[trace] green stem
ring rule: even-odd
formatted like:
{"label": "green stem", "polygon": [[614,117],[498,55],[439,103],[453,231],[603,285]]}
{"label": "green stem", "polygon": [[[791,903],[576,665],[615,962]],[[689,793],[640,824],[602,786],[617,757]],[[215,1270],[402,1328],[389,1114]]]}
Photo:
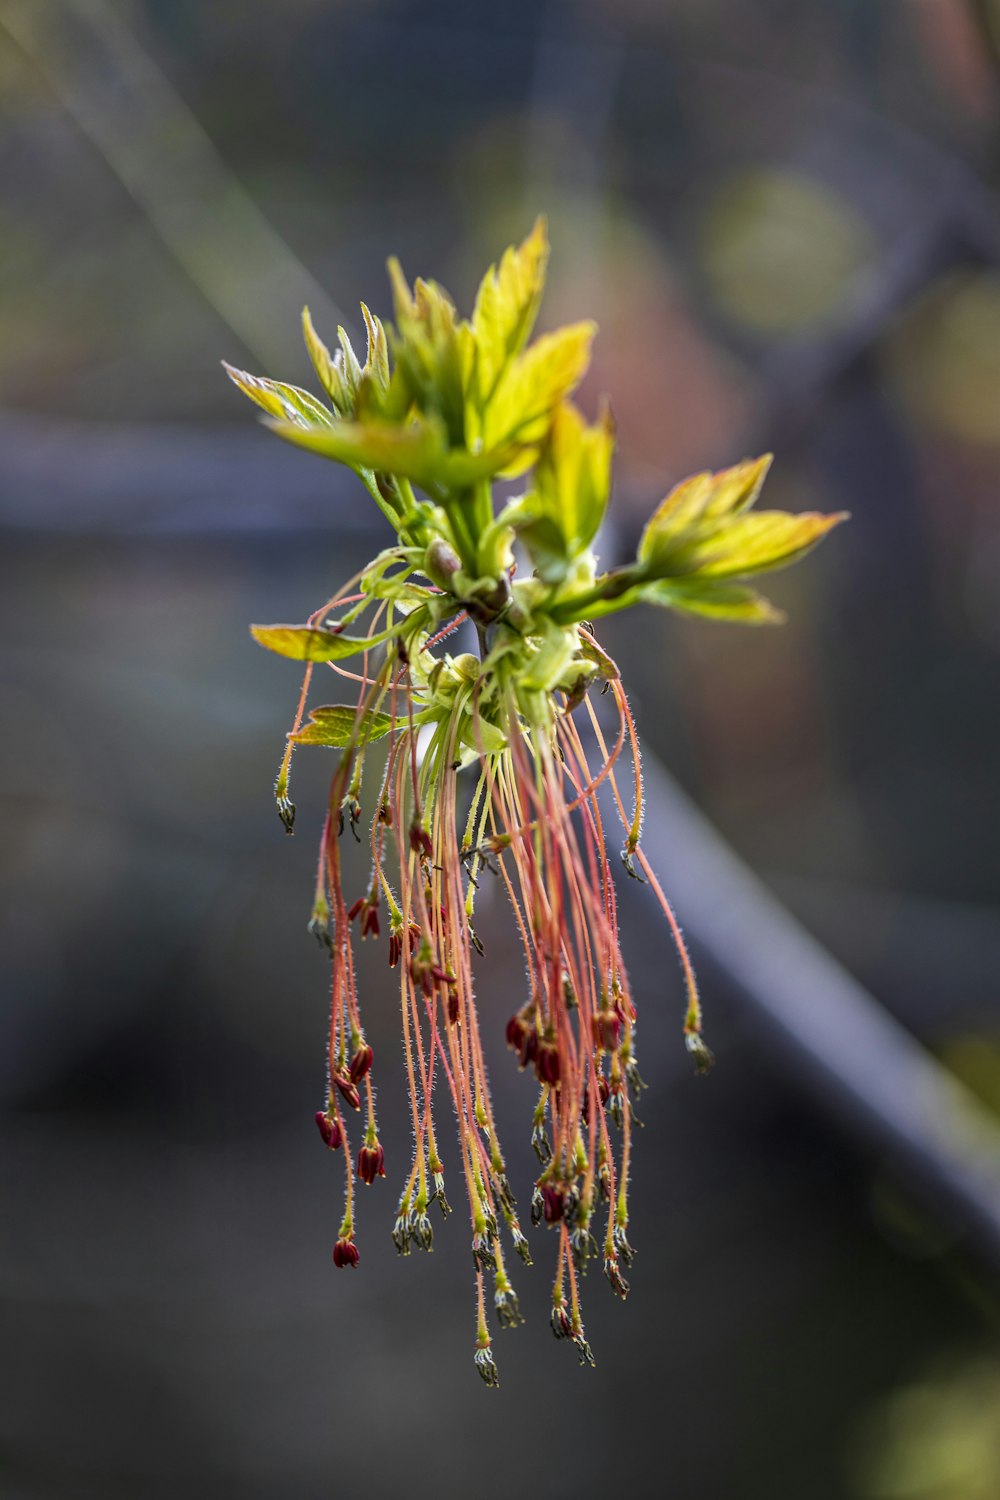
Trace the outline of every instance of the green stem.
{"label": "green stem", "polygon": [[550,610],[551,617],[559,626],[576,623],[585,618],[607,614],[628,606],[627,595],[648,579],[648,570],[640,564],[630,564],[612,570],[598,578],[590,589],[556,603]]}

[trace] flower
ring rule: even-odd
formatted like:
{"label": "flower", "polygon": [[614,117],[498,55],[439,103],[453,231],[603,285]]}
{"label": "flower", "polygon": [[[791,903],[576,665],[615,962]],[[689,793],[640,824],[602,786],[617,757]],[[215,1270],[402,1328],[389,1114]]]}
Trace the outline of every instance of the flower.
{"label": "flower", "polygon": [[349,1064],[349,1076],[352,1083],[357,1084],[367,1075],[373,1065],[374,1055],[372,1047],[360,1039]]}
{"label": "flower", "polygon": [[366,1144],[359,1149],[357,1164],[358,1177],[368,1185],[372,1185],[376,1176],[385,1177],[384,1162],[384,1151],[381,1145],[376,1142],[372,1145]]}
{"label": "flower", "polygon": [[360,1258],[359,1252],[352,1238],[341,1236],[335,1243],[332,1256],[334,1264],[339,1268],[354,1267],[358,1265]]}
{"label": "flower", "polygon": [[[484,871],[496,875],[510,903],[527,973],[527,989],[506,1025],[506,1044],[539,1085],[530,1138],[541,1168],[531,1195],[531,1216],[556,1242],[551,1328],[593,1364],[580,1309],[580,1277],[603,1237],[604,1270],[616,1295],[625,1297],[635,1096],[641,1086],[636,1057],[637,1009],[620,943],[618,901],[601,788],[606,788],[622,826],[624,871],[649,884],[674,935],[685,987],[683,1038],[700,1072],[709,1066],[697,984],[676,918],[642,850],[642,785],[638,737],[618,669],[587,623],[640,602],[736,621],[767,623],[779,617],[747,580],[802,557],[841,517],[752,512],[771,460],[767,456],[682,482],[655,508],[632,561],[602,574],[592,548],[610,498],[614,424],[606,407],[590,425],[569,398],[587,367],[594,325],[582,322],[530,342],[549,252],[544,222],[486,273],[470,320],[461,320],[446,293],[434,283],[409,284],[393,261],[394,332],[362,307],[369,344],[362,364],[342,329],[332,354],[304,313],[305,340],[328,405],[296,387],[226,368],[281,438],[353,468],[397,538],[301,625],[253,626],[259,644],[306,665],[300,704],[275,784],[279,813],[291,833],[290,765],[299,746],[338,749],[321,836],[310,926],[331,959],[326,1111],[316,1115],[323,1142],[349,1151],[340,1101],[363,1118],[356,1177],[369,1186],[386,1171],[376,1120],[373,1049],[364,1038],[353,946],[358,934],[378,940],[386,913],[388,965],[397,978],[414,1153],[392,1231],[399,1253],[431,1246],[430,1205],[449,1213],[436,1131],[435,1085],[450,1095],[468,1204],[476,1282],[476,1368],[488,1386],[499,1384],[487,1319],[486,1277],[494,1277],[493,1313],[504,1328],[521,1322],[504,1246],[531,1264],[493,1111],[487,1064],[497,1027],[477,1003],[475,903]],[[371,851],[371,872],[362,892],[347,891],[340,842],[346,828]],[[332,1255],[337,1266],[355,1266],[353,1173],[346,1172],[344,1221]],[[317,667],[349,686],[349,701],[304,709]],[[493,480],[523,475],[524,494],[496,506]],[[458,627],[475,632],[477,652],[451,650]],[[531,564],[514,571],[515,542]]]}
{"label": "flower", "polygon": [[318,1110],[315,1119],[320,1135],[328,1149],[335,1150],[342,1145],[342,1133],[338,1120],[327,1113]]}

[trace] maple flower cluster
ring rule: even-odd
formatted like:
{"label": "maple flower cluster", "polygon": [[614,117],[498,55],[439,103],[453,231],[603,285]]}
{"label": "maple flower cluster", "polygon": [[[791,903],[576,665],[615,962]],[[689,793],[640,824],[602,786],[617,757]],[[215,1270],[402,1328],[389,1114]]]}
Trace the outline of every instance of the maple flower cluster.
{"label": "maple flower cluster", "polygon": [[[609,501],[614,428],[607,408],[589,424],[569,398],[588,366],[595,325],[583,321],[530,341],[543,288],[549,246],[542,221],[486,273],[467,321],[435,282],[407,283],[397,262],[390,262],[395,324],[387,327],[363,305],[368,348],[362,365],[343,329],[333,355],[303,313],[304,335],[326,402],[299,388],[225,367],[282,438],[353,468],[397,539],[300,625],[254,626],[260,645],[307,665],[298,708],[275,785],[280,815],[290,832],[289,763],[299,745],[338,749],[321,837],[310,929],[330,951],[331,995],[326,1091],[316,1122],[324,1146],[345,1159],[345,1209],[332,1256],[337,1267],[357,1267],[356,1186],[387,1174],[353,959],[358,937],[384,941],[397,981],[415,1154],[403,1180],[392,1237],[401,1254],[433,1245],[431,1212],[450,1213],[435,1119],[435,1085],[443,1081],[457,1120],[459,1172],[469,1215],[476,1293],[475,1367],[489,1386],[498,1384],[488,1309],[502,1327],[521,1322],[507,1255],[532,1262],[494,1118],[486,1058],[501,1028],[480,1016],[475,997],[476,897],[484,870],[502,882],[524,952],[527,976],[522,1003],[506,1021],[506,1044],[539,1086],[530,1135],[539,1166],[530,1201],[530,1221],[550,1228],[556,1244],[550,1327],[592,1364],[581,1311],[580,1277],[595,1258],[622,1299],[630,1260],[628,1195],[637,1092],[636,1005],[621,952],[607,816],[621,820],[624,869],[651,884],[676,941],[686,989],[683,1035],[699,1069],[709,1066],[696,981],[677,922],[641,847],[642,795],[638,740],[617,667],[595,638],[594,621],[641,601],[718,619],[764,624],[780,617],[747,579],[800,558],[842,517],[754,511],[770,458],[686,479],[653,512],[633,561],[602,574],[592,549]],[[347,826],[370,847],[371,873],[362,890],[345,891],[340,840]],[[347,701],[306,710],[317,665],[343,682]],[[469,621],[479,650],[450,654],[449,639]],[[524,493],[498,502],[494,482],[519,476]],[[594,705],[595,690],[611,699],[611,718]]]}

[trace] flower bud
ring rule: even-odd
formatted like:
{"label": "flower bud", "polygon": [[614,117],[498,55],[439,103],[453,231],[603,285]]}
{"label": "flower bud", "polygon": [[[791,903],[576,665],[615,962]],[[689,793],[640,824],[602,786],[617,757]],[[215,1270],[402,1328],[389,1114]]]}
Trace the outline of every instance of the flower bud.
{"label": "flower bud", "polygon": [[427,576],[442,589],[450,592],[453,578],[461,569],[461,559],[451,546],[438,536],[427,547],[424,560],[424,570]]}
{"label": "flower bud", "polygon": [[352,1238],[341,1237],[335,1244],[333,1251],[333,1262],[338,1268],[357,1267],[360,1258],[358,1250]]}
{"label": "flower bud", "polygon": [[528,1006],[514,1014],[507,1023],[505,1035],[508,1046],[518,1054],[519,1066],[522,1070],[531,1063],[535,1062],[538,1048],[538,1037],[534,1019],[533,1007]]}
{"label": "flower bud", "polygon": [[[602,1074],[598,1074],[597,1089],[599,1104],[602,1110],[606,1105],[610,1095],[610,1085],[608,1079]],[[581,1113],[582,1120],[585,1125],[589,1124],[590,1114],[590,1093],[589,1088],[584,1095]]]}
{"label": "flower bud", "polygon": [[432,859],[433,847],[430,835],[426,828],[419,822],[415,820],[410,824],[409,835],[409,844],[412,852],[427,859]]}
{"label": "flower bud", "polygon": [[321,1111],[317,1111],[315,1118],[318,1130],[327,1148],[331,1150],[337,1150],[342,1144],[342,1133],[337,1119]]}
{"label": "flower bud", "polygon": [[362,1040],[358,1046],[351,1059],[349,1067],[349,1075],[352,1083],[357,1084],[367,1075],[371,1068],[374,1056],[372,1047]]}
{"label": "flower bud", "polygon": [[381,1144],[377,1143],[373,1146],[363,1145],[359,1150],[357,1164],[357,1176],[368,1185],[372,1185],[376,1176],[384,1177],[384,1151]]}
{"label": "flower bud", "polygon": [[621,1041],[622,1023],[620,1017],[613,1009],[603,1009],[595,1014],[593,1021],[593,1034],[595,1047],[610,1052],[617,1051]]}
{"label": "flower bud", "polygon": [[544,1039],[538,1045],[535,1060],[535,1070],[539,1081],[553,1087],[559,1085],[561,1070],[560,1054],[554,1040]]}
{"label": "flower bud", "polygon": [[333,1073],[333,1081],[344,1099],[354,1110],[360,1110],[361,1106],[360,1096],[357,1088],[350,1078],[341,1073]]}
{"label": "flower bud", "polygon": [[540,1189],[542,1201],[542,1210],[544,1219],[547,1224],[555,1223],[563,1218],[565,1207],[565,1195],[561,1188],[548,1184],[543,1184]]}

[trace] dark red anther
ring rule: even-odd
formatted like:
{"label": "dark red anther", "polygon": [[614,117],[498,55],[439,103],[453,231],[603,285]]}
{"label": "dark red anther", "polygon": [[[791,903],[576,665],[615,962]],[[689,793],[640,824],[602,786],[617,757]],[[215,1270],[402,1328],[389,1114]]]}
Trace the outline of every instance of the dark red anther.
{"label": "dark red anther", "polygon": [[536,1061],[538,1050],[538,1036],[532,1013],[521,1010],[511,1017],[506,1026],[506,1039],[508,1046],[518,1054],[519,1065],[522,1069]]}
{"label": "dark red anther", "polygon": [[390,933],[388,946],[389,968],[396,968],[402,955],[402,934],[392,930]]}
{"label": "dark red anther", "polygon": [[561,1189],[550,1184],[543,1184],[540,1189],[543,1202],[543,1213],[545,1222],[550,1224],[557,1222],[563,1218],[564,1210],[564,1195]]}
{"label": "dark red anther", "polygon": [[363,896],[357,898],[348,910],[347,914],[350,921],[355,920],[365,907],[367,899]]}
{"label": "dark red anther", "polygon": [[449,1024],[453,1025],[457,1024],[459,1013],[459,997],[458,992],[453,984],[449,984],[447,991],[447,1015]]}
{"label": "dark red anther", "polygon": [[351,1238],[341,1238],[336,1241],[333,1251],[333,1262],[339,1268],[358,1266],[360,1256],[356,1246]]}
{"label": "dark red anther", "polygon": [[315,1118],[318,1130],[326,1146],[331,1150],[337,1150],[342,1145],[342,1135],[339,1123],[336,1119],[321,1111],[317,1111]]}
{"label": "dark red anther", "polygon": [[385,1177],[384,1152],[381,1144],[377,1143],[373,1146],[363,1145],[359,1150],[357,1162],[357,1174],[368,1186],[373,1183],[376,1176]]}
{"label": "dark red anther", "polygon": [[[610,1093],[610,1086],[607,1078],[603,1074],[598,1076],[597,1085],[599,1102],[602,1110],[607,1103]],[[588,1089],[584,1095],[581,1113],[584,1125],[589,1124],[590,1116],[590,1093]]]}
{"label": "dark red anther", "polygon": [[422,939],[420,946],[415,953],[412,952],[413,936],[411,928],[411,946],[410,973],[414,984],[420,987],[427,998],[432,997],[438,984],[454,985],[454,978],[435,961],[432,949],[427,939]]}
{"label": "dark red anther", "polygon": [[349,1063],[349,1075],[352,1083],[357,1084],[365,1077],[370,1070],[373,1062],[374,1055],[372,1047],[362,1040]]}
{"label": "dark red anther", "polygon": [[507,1024],[505,1034],[508,1047],[515,1051],[520,1051],[524,1034],[527,1028],[521,1013],[515,1013],[509,1020]]}
{"label": "dark red anther", "polygon": [[537,1053],[534,1058],[536,1074],[540,1082],[553,1087],[559,1084],[561,1070],[559,1050],[553,1040],[543,1039],[537,1046]]}
{"label": "dark red anther", "polygon": [[333,1081],[347,1103],[355,1110],[360,1110],[361,1102],[358,1090],[353,1081],[349,1077],[336,1072],[333,1076]]}
{"label": "dark red anther", "polygon": [[617,1050],[621,1043],[622,1022],[620,1017],[614,1010],[605,1009],[596,1013],[593,1020],[593,1034],[595,1046],[606,1051],[613,1052]]}
{"label": "dark red anther", "polygon": [[420,856],[428,859],[432,858],[433,846],[429,833],[420,822],[416,820],[410,824],[409,835],[409,844],[412,851]]}
{"label": "dark red anther", "polygon": [[624,1023],[633,1024],[636,1019],[635,1009],[631,1002],[621,989],[616,987],[613,991],[614,1010]]}
{"label": "dark red anther", "polygon": [[377,904],[367,904],[364,913],[362,921],[362,937],[372,936],[379,937],[380,928]]}

